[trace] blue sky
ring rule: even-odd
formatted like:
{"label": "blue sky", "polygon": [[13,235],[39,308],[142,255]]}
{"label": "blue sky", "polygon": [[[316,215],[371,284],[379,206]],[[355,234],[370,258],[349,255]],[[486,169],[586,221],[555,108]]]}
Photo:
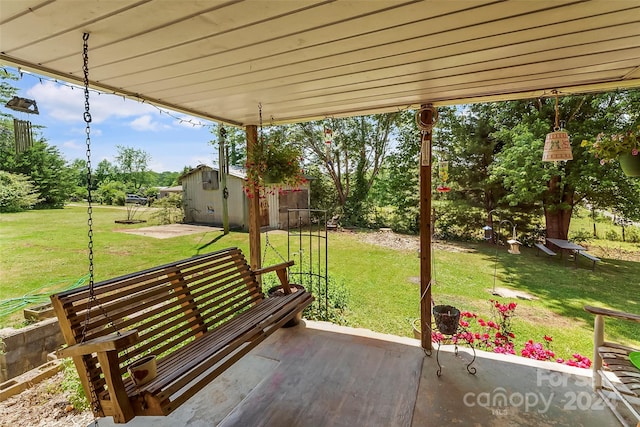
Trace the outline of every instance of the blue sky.
{"label": "blue sky", "polygon": [[[167,171],[182,171],[184,166],[196,166],[201,163],[212,164],[218,150],[209,143],[214,138],[211,129],[212,122],[163,109],[136,101],[125,99],[121,96],[92,91],[90,93],[90,105],[92,117],[91,132],[92,162],[94,166],[103,159],[113,162],[117,151],[116,146],[120,145],[145,150],[151,157],[149,164],[150,169],[158,172]],[[28,114],[10,110],[0,104],[0,110],[19,119],[31,121],[33,125],[45,126],[40,132],[50,145],[55,146],[68,161],[85,157],[84,93],[82,88],[59,80],[24,72],[20,80],[9,82],[19,89],[18,96],[36,100],[40,115]],[[8,72],[18,75],[17,69],[2,66]]]}

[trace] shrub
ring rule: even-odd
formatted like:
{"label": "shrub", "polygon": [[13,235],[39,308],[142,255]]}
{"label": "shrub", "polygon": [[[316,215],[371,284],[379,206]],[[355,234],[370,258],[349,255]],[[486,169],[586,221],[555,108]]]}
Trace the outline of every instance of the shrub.
{"label": "shrub", "polygon": [[640,231],[637,226],[634,226],[627,228],[625,232],[625,237],[627,242],[635,243],[639,243],[640,241]]}
{"label": "shrub", "polygon": [[[299,284],[314,295],[315,301],[303,311],[303,316],[307,319],[311,320],[326,321],[336,324],[345,325],[349,324],[347,317],[348,313],[349,293],[344,283],[329,276],[325,293],[324,279],[305,273],[303,268],[300,277],[296,273],[290,274],[291,282]],[[262,284],[264,293],[267,293],[270,288],[280,285],[280,281],[273,272],[264,276]]]}
{"label": "shrub", "polygon": [[36,190],[33,184],[27,176],[19,174],[14,174],[3,171],[0,171],[0,212],[18,212],[30,209],[39,202],[39,194]]}
{"label": "shrub", "polygon": [[609,231],[608,229],[605,235],[605,239],[608,240],[613,241],[617,241],[621,240],[621,238],[620,234],[615,231],[610,229]]}
{"label": "shrub", "polygon": [[159,199],[154,203],[154,207],[159,208],[150,215],[151,220],[155,223],[162,225],[182,222],[184,216],[182,200],[182,194],[171,194],[166,197]]}
{"label": "shrub", "polygon": [[579,229],[581,230],[575,231],[570,233],[570,240],[572,240],[576,242],[581,244],[590,241],[593,237],[593,233],[585,230],[583,229]]}

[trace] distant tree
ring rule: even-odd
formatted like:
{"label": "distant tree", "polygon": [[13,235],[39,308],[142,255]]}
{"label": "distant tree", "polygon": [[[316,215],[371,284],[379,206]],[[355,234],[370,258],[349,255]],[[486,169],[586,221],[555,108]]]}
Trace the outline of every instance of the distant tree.
{"label": "distant tree", "polygon": [[118,152],[115,158],[117,169],[120,175],[120,180],[126,184],[129,190],[136,193],[140,188],[149,184],[148,165],[151,157],[145,150],[118,145],[116,147]]}
{"label": "distant tree", "polygon": [[[4,68],[0,68],[0,101],[4,106],[13,96],[17,96],[18,90],[15,86],[11,83],[18,80],[18,76],[8,72]],[[5,118],[12,118],[11,115],[0,111],[0,117]]]}
{"label": "distant tree", "polygon": [[71,162],[70,166],[71,172],[73,175],[74,181],[76,186],[86,189],[87,185],[87,164],[86,160],[82,159],[76,159]]}
{"label": "distant tree", "polygon": [[307,165],[307,167],[304,174],[312,178],[309,182],[310,188],[310,198],[311,208],[315,209],[326,210],[332,215],[334,214],[337,204],[337,197],[333,183],[327,175],[315,164]]}
{"label": "distant tree", "polygon": [[108,180],[101,183],[97,191],[96,195],[98,200],[102,203],[110,205],[114,204],[119,205],[125,205],[126,189],[126,185],[119,181],[110,181]]}
{"label": "distant tree", "polygon": [[400,114],[398,128],[395,137],[395,148],[386,162],[383,176],[387,182],[385,194],[380,198],[386,200],[385,204],[394,207],[392,222],[393,227],[396,231],[408,233],[417,233],[419,229],[419,202],[420,198],[419,191],[419,165],[420,139],[413,111],[405,111]]}
{"label": "distant tree", "polygon": [[93,175],[92,180],[92,185],[94,190],[98,188],[101,184],[107,181],[113,181],[119,179],[117,167],[107,160],[103,159],[97,165],[92,172]]}
{"label": "distant tree", "polygon": [[180,172],[175,172],[166,171],[159,173],[154,185],[160,187],[169,187],[178,185],[178,179],[180,175]]}

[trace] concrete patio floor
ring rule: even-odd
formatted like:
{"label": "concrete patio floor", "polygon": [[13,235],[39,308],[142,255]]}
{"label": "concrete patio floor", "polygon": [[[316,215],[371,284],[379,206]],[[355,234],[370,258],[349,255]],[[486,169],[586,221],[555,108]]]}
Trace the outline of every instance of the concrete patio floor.
{"label": "concrete patio floor", "polygon": [[[606,406],[591,390],[591,371],[518,357],[479,352],[473,365],[477,370],[476,376],[469,374],[465,368],[472,358],[471,351],[462,347],[456,356],[452,346],[442,346],[439,357],[443,369],[441,378],[437,376],[436,354],[426,357],[417,340],[375,333],[367,330],[342,327],[322,322],[305,322],[297,327],[278,331],[168,417],[137,417],[125,425],[141,427],[195,426],[313,426],[386,426],[419,426],[442,425],[490,426],[616,426],[618,422]],[[98,421],[101,427],[115,425],[110,417]]]}

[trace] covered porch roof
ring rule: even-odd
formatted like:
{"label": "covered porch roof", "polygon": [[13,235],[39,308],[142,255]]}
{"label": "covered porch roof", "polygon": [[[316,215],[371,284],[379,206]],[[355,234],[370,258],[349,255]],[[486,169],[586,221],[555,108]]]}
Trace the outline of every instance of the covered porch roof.
{"label": "covered porch roof", "polygon": [[82,82],[82,33],[90,33],[90,77],[93,88],[124,95],[211,120],[242,126],[258,124],[258,103],[262,103],[265,117],[274,123],[296,122],[327,117],[394,111],[427,103],[440,105],[546,96],[554,89],[563,94],[640,87],[640,3],[633,1],[594,1],[572,0],[535,1],[325,0],[212,0],[208,1],[124,0],[101,1],[23,0],[0,3],[0,62],[69,81]]}

